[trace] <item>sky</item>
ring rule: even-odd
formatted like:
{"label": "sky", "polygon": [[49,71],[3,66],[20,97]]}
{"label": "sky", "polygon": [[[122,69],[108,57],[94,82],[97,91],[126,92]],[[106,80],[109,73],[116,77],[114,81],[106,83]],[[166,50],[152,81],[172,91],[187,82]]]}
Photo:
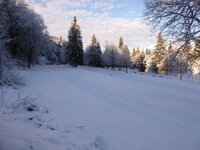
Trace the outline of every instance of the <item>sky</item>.
{"label": "sky", "polygon": [[80,25],[82,34],[84,47],[88,46],[90,44],[92,35],[95,34],[101,45],[105,47],[105,43],[111,43],[118,44],[119,38],[123,37],[125,43],[131,48],[135,47],[148,48],[152,48],[155,42],[155,37],[150,27],[146,25],[142,19],[142,15],[144,10],[143,0],[27,0],[37,13],[41,14],[48,29],[50,35],[60,37],[60,35],[63,39],[67,40],[67,34],[70,27],[73,17],[76,16],[78,20],[78,24]]}

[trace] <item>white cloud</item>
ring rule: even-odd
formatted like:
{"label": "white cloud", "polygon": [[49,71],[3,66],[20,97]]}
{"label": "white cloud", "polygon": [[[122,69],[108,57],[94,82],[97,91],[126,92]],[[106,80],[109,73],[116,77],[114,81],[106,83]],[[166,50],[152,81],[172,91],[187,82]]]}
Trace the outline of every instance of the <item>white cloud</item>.
{"label": "white cloud", "polygon": [[[110,16],[109,11],[115,7],[119,7],[110,2],[96,2],[93,0],[81,0],[77,1],[71,0],[43,0],[44,4],[38,3],[34,0],[29,0],[30,4],[34,7],[35,11],[42,15],[46,24],[51,35],[57,36],[61,36],[65,39],[67,39],[67,33],[71,24],[71,20],[73,19],[73,16],[77,16],[79,24],[80,24],[83,38],[84,46],[87,46],[90,42],[92,34],[96,34],[97,37],[102,45],[104,45],[106,41],[112,42],[116,44],[118,43],[119,37],[123,37],[126,44],[130,47],[136,46],[145,47],[151,47],[154,43],[154,37],[152,37],[149,27],[142,23],[137,19],[118,18],[114,18]],[[97,9],[101,9],[101,12],[95,11]]]}

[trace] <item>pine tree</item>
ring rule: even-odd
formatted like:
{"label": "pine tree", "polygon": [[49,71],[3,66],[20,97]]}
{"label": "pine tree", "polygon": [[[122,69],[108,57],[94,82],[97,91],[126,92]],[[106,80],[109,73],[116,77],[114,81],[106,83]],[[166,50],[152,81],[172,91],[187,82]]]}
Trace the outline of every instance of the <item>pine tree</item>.
{"label": "pine tree", "polygon": [[91,45],[97,45],[98,42],[97,41],[96,35],[94,34],[93,33]]}
{"label": "pine tree", "polygon": [[123,53],[124,43],[122,36],[121,38],[120,36],[118,48],[119,53]]}
{"label": "pine tree", "polygon": [[161,32],[158,34],[157,41],[155,48],[154,55],[152,62],[152,69],[154,70],[151,70],[157,73],[160,72],[164,71],[160,68],[159,67],[159,66],[164,58],[165,58],[166,52],[166,48],[165,41],[162,35],[162,32]]}
{"label": "pine tree", "polygon": [[127,45],[125,45],[123,49],[123,53],[121,54],[122,56],[122,66],[125,67],[126,71],[127,74],[128,71],[128,67],[130,67],[131,63],[130,53],[129,49]]}
{"label": "pine tree", "polygon": [[136,48],[134,47],[132,51],[131,58],[131,62],[133,66],[133,68],[137,67],[135,66],[136,62],[135,64],[136,60]]}
{"label": "pine tree", "polygon": [[140,48],[138,47],[136,48],[134,48],[131,58],[132,62],[134,68],[139,68],[139,61],[141,54]]}
{"label": "pine tree", "polygon": [[71,27],[68,33],[68,37],[67,52],[67,58],[66,58],[68,63],[73,66],[76,67],[79,65],[83,65],[83,47],[82,38],[81,34],[80,27],[77,23],[77,20],[75,16],[72,22]]}
{"label": "pine tree", "polygon": [[183,46],[183,50],[177,55],[177,58],[179,62],[178,69],[180,76],[180,80],[182,80],[183,76],[183,74],[187,72],[188,71],[188,67],[189,63],[188,62],[190,55],[190,53],[192,49],[190,41],[185,41]]}
{"label": "pine tree", "polygon": [[97,40],[95,35],[93,35],[90,46],[87,47],[85,54],[84,60],[86,65],[92,66],[95,67],[101,67],[102,65],[102,53],[100,45],[98,41]]}
{"label": "pine tree", "polygon": [[170,43],[167,50],[167,54],[163,62],[164,65],[163,66],[165,67],[166,75],[172,72],[173,70],[173,61],[171,60],[172,56],[173,52],[174,54],[174,49],[172,45],[172,43]]}
{"label": "pine tree", "polygon": [[146,71],[146,67],[145,56],[144,52],[140,55],[139,60],[139,71],[141,72],[145,72]]}

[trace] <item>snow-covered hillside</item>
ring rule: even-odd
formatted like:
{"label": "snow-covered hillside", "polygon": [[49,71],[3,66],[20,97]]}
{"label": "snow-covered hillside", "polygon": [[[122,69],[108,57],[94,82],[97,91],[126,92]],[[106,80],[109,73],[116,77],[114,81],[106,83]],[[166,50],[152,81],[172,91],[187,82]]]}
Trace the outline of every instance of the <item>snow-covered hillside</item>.
{"label": "snow-covered hillside", "polygon": [[[1,110],[0,117],[0,150],[97,150],[200,150],[200,82],[183,81],[181,82],[177,79],[169,79],[138,74],[131,72],[127,74],[123,72],[103,69],[88,68],[86,67],[72,68],[64,66],[39,66],[30,71],[21,72],[27,81],[27,86],[20,89],[26,93],[32,92],[39,94],[37,103],[44,108],[42,111],[31,112],[21,111],[17,111],[13,114],[10,110]],[[45,110],[48,109],[48,114]]]}

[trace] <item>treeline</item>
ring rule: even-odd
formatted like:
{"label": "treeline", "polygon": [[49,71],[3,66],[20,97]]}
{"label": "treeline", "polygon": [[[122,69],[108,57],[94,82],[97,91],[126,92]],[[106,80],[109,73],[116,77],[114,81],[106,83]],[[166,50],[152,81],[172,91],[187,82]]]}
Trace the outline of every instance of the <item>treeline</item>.
{"label": "treeline", "polygon": [[[144,3],[145,7],[144,16],[145,21],[150,25],[156,30],[162,31],[165,36],[170,38],[170,40],[174,42],[170,45],[169,43],[168,49],[172,49],[173,52],[167,51],[166,53],[166,46],[158,48],[160,45],[155,46],[155,54],[162,58],[157,60],[159,61],[154,60],[153,63],[157,72],[159,72],[163,70],[168,73],[175,71],[175,72],[179,72],[181,80],[183,73],[187,73],[190,72],[196,75],[200,75],[200,54],[199,50],[200,36],[200,5],[199,0],[186,0],[188,1],[180,0],[145,0]],[[157,51],[162,48],[164,53],[161,54]]]}
{"label": "treeline", "polygon": [[189,41],[184,44],[184,50],[180,51],[180,46],[179,42],[167,42],[163,37],[161,32],[160,31],[157,38],[157,42],[154,49],[152,50],[147,49],[145,50],[133,49],[133,52],[131,57],[132,59],[133,66],[141,71],[152,72],[160,74],[179,74],[180,76],[180,80],[182,80],[183,74],[192,74],[199,78],[200,74],[200,40],[198,40],[194,43],[189,42]]}
{"label": "treeline", "polygon": [[124,68],[127,73],[129,68],[136,68],[142,72],[153,72],[163,74],[177,73],[181,75],[184,73],[191,72],[196,75],[200,75],[200,40],[198,40],[194,43],[187,42],[185,45],[184,51],[179,52],[178,46],[179,42],[167,42],[163,37],[161,31],[157,38],[157,42],[154,49],[141,50],[140,48],[134,48],[131,55],[128,46],[124,42],[122,36],[119,40],[119,44],[117,46],[111,43],[107,43],[104,50],[102,50],[101,46],[95,35],[92,36],[90,45],[84,50],[83,45],[80,27],[78,24],[76,16],[72,21],[68,34],[68,39],[64,40],[61,38],[51,37],[48,32],[43,20],[41,16],[36,13],[24,0],[0,0],[0,77],[1,81],[5,80],[8,75],[4,75],[5,73],[9,74],[9,70],[12,70],[12,64],[29,68],[33,65],[38,64],[69,64],[75,67],[79,65],[85,65],[95,67],[106,67],[114,69],[117,68]]}

